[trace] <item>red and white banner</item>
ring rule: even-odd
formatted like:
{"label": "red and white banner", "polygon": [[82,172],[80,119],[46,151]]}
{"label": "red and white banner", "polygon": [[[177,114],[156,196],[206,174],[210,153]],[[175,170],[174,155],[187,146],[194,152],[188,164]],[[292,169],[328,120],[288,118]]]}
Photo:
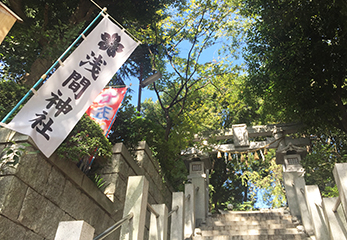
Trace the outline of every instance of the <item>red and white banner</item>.
{"label": "red and white banner", "polygon": [[107,134],[108,130],[115,119],[118,110],[126,94],[127,88],[109,88],[105,89],[100,93],[86,112],[95,122],[99,124],[103,131],[105,136]]}
{"label": "red and white banner", "polygon": [[138,45],[138,44],[116,25],[111,22],[106,16],[101,21],[54,73],[21,110],[7,126],[9,128],[16,131],[30,136],[45,156],[49,157],[67,136],[101,91]]}

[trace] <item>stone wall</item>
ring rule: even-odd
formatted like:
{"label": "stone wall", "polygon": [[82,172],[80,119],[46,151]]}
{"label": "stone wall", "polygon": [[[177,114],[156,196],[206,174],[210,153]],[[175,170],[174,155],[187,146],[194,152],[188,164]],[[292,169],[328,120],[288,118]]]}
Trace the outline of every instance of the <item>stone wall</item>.
{"label": "stone wall", "polygon": [[[42,154],[33,147],[28,147],[16,167],[5,167],[4,171],[0,172],[0,239],[4,240],[11,239],[39,240],[48,239],[54,239],[56,230],[60,221],[84,220],[95,228],[96,236],[122,218],[127,180],[128,176],[145,175],[150,184],[149,203],[165,203],[170,209],[172,189],[166,184],[162,183],[157,162],[153,159],[148,147],[145,142],[141,142],[136,150],[136,161],[122,144],[116,144],[113,148],[113,154],[112,159],[106,167],[100,173],[109,184],[106,190],[106,195],[98,189],[94,183],[80,171],[74,163],[65,159],[61,159],[54,155],[48,159]],[[34,145],[29,137],[1,128],[0,133],[0,152],[13,141],[17,144],[28,142]],[[117,239],[117,232],[106,239]]]}
{"label": "stone wall", "polygon": [[[100,171],[101,175],[109,184],[105,191],[106,196],[112,201],[118,205],[124,206],[126,186],[127,186],[127,181],[129,176],[137,176],[144,175],[149,182],[148,204],[156,204],[165,203],[169,210],[171,208],[172,200],[172,195],[173,189],[168,185],[163,183],[162,177],[159,173],[160,169],[158,162],[152,157],[152,154],[146,142],[142,141],[135,150],[133,154],[137,157],[135,161],[122,142],[117,144],[113,148],[113,157],[111,162]],[[150,214],[148,210],[146,221],[146,227],[145,240],[148,236],[150,218]]]}

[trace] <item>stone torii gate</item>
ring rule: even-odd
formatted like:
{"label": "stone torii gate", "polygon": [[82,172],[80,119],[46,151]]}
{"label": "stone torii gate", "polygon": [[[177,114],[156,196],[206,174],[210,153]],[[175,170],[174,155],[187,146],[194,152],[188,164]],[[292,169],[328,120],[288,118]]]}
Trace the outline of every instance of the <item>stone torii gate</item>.
{"label": "stone torii gate", "polygon": [[[285,124],[263,125],[247,127],[246,124],[233,125],[231,129],[213,132],[206,137],[201,137],[197,134],[194,140],[202,142],[202,144],[211,149],[210,152],[244,153],[258,151],[256,150],[276,148],[276,163],[283,165],[283,176],[287,200],[292,215],[300,219],[301,215],[298,207],[299,203],[295,197],[296,194],[292,184],[304,175],[304,170],[300,163],[301,159],[307,154],[306,146],[310,145],[310,138],[294,138],[287,136],[296,132],[303,126],[300,124]],[[196,226],[205,222],[208,213],[209,183],[209,173],[212,166],[211,161],[207,152],[199,150],[198,148],[193,147],[180,152],[189,162],[189,173],[188,180],[193,183],[197,190],[198,194],[195,199],[195,206]],[[207,140],[210,138],[221,140],[232,139],[234,144],[209,144]],[[265,141],[250,141],[250,138],[256,138],[258,137],[266,137]]]}

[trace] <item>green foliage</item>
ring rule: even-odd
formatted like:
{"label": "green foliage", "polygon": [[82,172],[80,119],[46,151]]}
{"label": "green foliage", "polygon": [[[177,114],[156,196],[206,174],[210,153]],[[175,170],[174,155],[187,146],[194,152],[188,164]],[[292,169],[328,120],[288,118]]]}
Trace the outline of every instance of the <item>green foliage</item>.
{"label": "green foliage", "polygon": [[93,177],[90,177],[91,179],[101,191],[105,191],[104,190],[109,184],[99,175],[95,173]]}
{"label": "green foliage", "polygon": [[0,172],[2,172],[5,167],[6,166],[14,168],[19,162],[21,157],[26,154],[32,154],[37,152],[28,152],[26,148],[31,146],[31,144],[27,143],[22,143],[18,144],[14,142],[13,142],[3,149],[0,155],[1,162],[0,163]]}
{"label": "green foliage", "polygon": [[[159,123],[165,127],[165,139],[167,142],[172,132],[174,132],[175,124],[180,123],[185,119],[191,122],[195,122],[194,114],[200,111],[190,112],[200,105],[200,96],[199,91],[214,83],[210,80],[219,75],[234,73],[235,68],[224,65],[224,59],[212,62],[203,62],[201,58],[204,51],[212,46],[216,45],[217,41],[223,34],[223,30],[228,30],[229,35],[224,36],[227,43],[234,42],[229,40],[237,37],[238,25],[235,20],[237,9],[237,4],[233,2],[217,1],[202,1],[190,1],[185,5],[181,5],[176,8],[170,8],[171,15],[164,15],[163,19],[157,23],[153,30],[144,33],[152,36],[151,41],[157,43],[161,44],[158,52],[153,55],[153,67],[157,68],[163,73],[163,77],[157,82],[153,86],[158,98],[158,103],[162,110],[163,121]],[[165,60],[165,65],[169,66],[166,71],[162,62]],[[200,132],[195,123],[195,132]],[[162,60],[163,53],[166,58]],[[230,54],[235,53],[233,49]]]}
{"label": "green foliage", "polygon": [[[224,158],[217,158],[214,154],[213,159],[213,169],[211,172],[210,182],[211,186],[211,204],[214,212],[218,209],[226,210],[227,204],[231,203],[234,207],[234,210],[251,210],[256,208],[255,203],[260,201],[264,203],[266,207],[270,207],[275,208],[284,206],[286,202],[282,176],[282,165],[277,165],[275,161],[275,150],[271,150],[270,152],[264,155],[265,159],[255,159],[255,154],[250,153],[246,154],[224,154]],[[261,191],[262,195],[258,195],[259,191]],[[264,199],[257,199],[261,196]]]}
{"label": "green foliage", "polygon": [[[48,2],[43,2],[39,0],[17,1],[19,0],[1,0],[6,4],[23,19],[23,23],[16,23],[12,28],[0,47],[0,54],[3,64],[0,70],[0,77],[19,82],[24,82],[31,87],[39,78],[64,51],[81,31],[100,11],[90,0],[80,0],[62,1],[52,0]],[[146,29],[150,27],[152,23],[159,21],[162,16],[159,12],[171,4],[178,5],[183,4],[184,2],[173,0],[129,1],[123,1],[110,0],[102,2],[103,7],[107,7],[107,12],[131,32],[135,34],[142,29]],[[119,82],[121,77],[135,74],[134,70],[138,70],[140,63],[144,63],[145,73],[150,72],[149,56],[147,46],[156,49],[156,47],[150,46],[144,41],[144,48],[140,48],[134,53],[129,61],[119,72],[115,78]],[[138,37],[142,39],[140,33]],[[145,49],[146,53],[142,50]]]}
{"label": "green foliage", "polygon": [[96,152],[96,160],[104,160],[111,157],[112,153],[110,148],[112,147],[110,143],[103,134],[101,128],[92,120],[85,114],[76,125],[73,129],[68,136],[56,151],[59,156],[77,162],[86,157],[93,156]]}
{"label": "green foliage", "polygon": [[243,172],[242,177],[243,182],[249,186],[249,193],[251,199],[256,199],[258,192],[262,190],[263,197],[262,201],[268,206],[275,208],[281,207],[285,205],[286,200],[283,183],[282,170],[282,165],[276,164],[275,157],[275,150],[273,149],[266,154],[264,159],[255,160],[253,154],[248,154],[248,163],[250,164],[250,168]]}
{"label": "green foliage", "polygon": [[[65,49],[72,41],[73,38],[78,35],[79,30],[82,26],[78,23],[77,25],[69,23],[69,16],[74,13],[73,9],[77,1],[50,1],[50,3],[42,4],[42,1],[32,0],[23,2],[19,1],[11,1],[14,5],[12,9],[23,19],[23,23],[16,23],[2,43],[0,49],[1,58],[4,64],[0,72],[1,76],[16,82],[25,80],[27,77],[26,73],[41,76],[53,62]],[[42,72],[36,73],[32,72],[40,69],[31,66],[36,62],[38,64],[43,64],[46,69],[42,69]],[[38,78],[32,81],[36,81],[40,78]],[[40,58],[40,62],[36,60]]]}
{"label": "green foliage", "polygon": [[249,71],[248,84],[251,92],[264,100],[263,112],[273,114],[277,122],[302,121],[309,129],[326,128],[330,129],[337,128],[347,132],[347,112],[346,103],[347,99],[346,82],[347,56],[346,35],[346,22],[347,7],[343,1],[324,1],[274,0],[270,1],[262,0],[244,0],[243,9],[247,16],[255,18],[255,22],[249,30],[245,55]]}
{"label": "green foliage", "polygon": [[258,99],[262,102],[257,112],[264,123],[295,122],[299,121],[305,124],[306,129],[305,136],[311,136],[312,144],[309,154],[302,160],[302,164],[306,171],[305,178],[307,184],[318,184],[323,196],[337,196],[332,171],[336,162],[346,162],[346,156],[347,108],[346,73],[347,65],[346,29],[347,4],[342,1],[333,1],[267,0],[242,0],[242,14],[254,20],[248,32],[244,55],[249,73],[246,79],[247,98]]}
{"label": "green foliage", "polygon": [[325,189],[321,192],[322,196],[322,198],[326,198],[339,197],[339,194],[338,189],[336,184],[335,186],[331,187],[329,186],[325,187]]}
{"label": "green foliage", "polygon": [[241,211],[250,211],[255,210],[254,205],[254,201],[246,201],[248,202],[239,203],[238,202],[234,208],[234,210]]}
{"label": "green foliage", "polygon": [[[29,89],[29,88],[23,85],[21,85],[11,81],[2,80],[1,82],[0,80],[0,118],[1,120],[12,110],[22,97],[26,94]],[[13,118],[13,114],[9,119],[9,120]]]}
{"label": "green foliage", "polygon": [[[153,130],[143,136],[153,150],[163,169],[165,175],[175,186],[181,186],[184,179],[185,168],[180,155],[181,150],[193,145],[193,134],[211,129],[221,129],[225,123],[225,115],[230,116],[234,113],[247,112],[248,110],[238,98],[239,91],[232,92],[241,84],[242,79],[238,74],[240,68],[232,65],[224,59],[206,63],[201,60],[202,52],[215,45],[222,35],[227,43],[233,42],[234,50],[230,45],[228,58],[236,52],[236,41],[228,41],[239,37],[241,23],[236,16],[238,6],[235,2],[215,1],[191,1],[184,5],[170,9],[171,15],[163,14],[163,18],[150,28],[142,30],[147,42],[160,45],[157,52],[153,53],[152,60],[153,68],[159,69],[163,73],[163,77],[152,86],[156,93],[159,100],[155,103],[148,101],[143,104],[141,114],[144,118],[139,125],[132,121],[138,134],[148,126]],[[233,112],[230,102],[240,107]],[[163,53],[167,59],[163,64]],[[165,64],[170,65],[170,68],[165,69]],[[227,28],[228,34],[223,33]]]}
{"label": "green foliage", "polygon": [[161,119],[157,117],[156,113],[160,112],[160,108],[155,108],[158,106],[149,101],[144,103],[142,106],[144,110],[146,117],[142,116],[139,116],[133,105],[130,104],[131,97],[127,97],[123,103],[123,107],[119,111],[115,122],[112,128],[109,138],[112,143],[123,142],[130,151],[136,147],[139,141],[146,141],[149,147],[151,148],[154,158],[157,159],[161,167],[161,173],[164,181],[168,181],[176,190],[183,190],[183,182],[186,180],[187,172],[186,168],[180,156],[180,150],[187,146],[183,144],[184,135],[180,136],[178,132],[175,139],[167,141],[164,138],[165,129],[158,123]]}
{"label": "green foliage", "polygon": [[109,135],[109,140],[114,144],[118,142],[124,143],[129,150],[135,149],[139,141],[150,139],[152,139],[153,133],[154,132],[153,125],[150,121],[148,121],[142,116],[140,116],[135,107],[130,103],[131,99],[131,95],[127,95],[123,102],[122,106],[119,110],[115,121],[112,127],[111,132]]}
{"label": "green foliage", "polygon": [[306,171],[305,176],[306,184],[311,185],[318,185],[318,186],[323,196],[337,196],[337,192],[336,185],[334,180],[333,171],[335,163],[347,162],[347,149],[346,134],[341,131],[335,131],[337,132],[332,132],[328,135],[321,135],[317,136],[312,139],[312,145],[309,153],[301,162]]}
{"label": "green foliage", "polygon": [[[265,161],[254,159],[254,154],[241,154],[247,156],[243,162],[240,154],[232,154],[232,159],[226,161],[223,159],[214,159],[213,169],[210,182],[213,186],[213,191],[211,197],[211,203],[215,209],[225,209],[228,203],[232,203],[235,209],[252,209],[257,199],[259,191],[264,191],[263,199],[266,206],[278,207],[285,205],[285,198],[282,180],[281,166],[276,165],[272,154],[265,155]],[[233,124],[245,123],[249,126],[264,123],[265,119],[269,119],[272,115],[264,116],[261,108],[263,103],[261,98],[250,93],[245,84],[246,77],[239,75],[238,68],[234,68],[231,75],[227,74],[211,78],[212,84],[207,86],[199,91],[199,96],[190,104],[196,108],[189,114],[201,119],[199,131],[206,137],[215,129],[231,128]],[[222,141],[216,142],[213,138],[208,140],[209,144],[215,144],[232,143],[232,140]],[[252,208],[246,207],[251,204]],[[260,156],[259,150],[257,155]]]}
{"label": "green foliage", "polygon": [[241,176],[242,174],[240,169],[242,168],[239,161],[234,157],[231,161],[221,158],[217,158],[216,155],[212,155],[213,163],[213,168],[211,172],[210,181],[213,191],[211,191],[211,202],[214,212],[218,209],[224,210],[227,204],[230,203],[236,206],[246,201],[247,201],[247,196],[245,198],[245,194],[248,190],[246,185],[242,184]]}

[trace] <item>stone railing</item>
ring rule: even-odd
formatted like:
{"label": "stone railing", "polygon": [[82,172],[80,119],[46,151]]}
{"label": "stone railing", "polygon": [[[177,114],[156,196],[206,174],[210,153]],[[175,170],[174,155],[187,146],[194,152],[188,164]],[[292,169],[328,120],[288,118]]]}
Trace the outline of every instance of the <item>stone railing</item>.
{"label": "stone railing", "polygon": [[[196,189],[193,184],[186,184],[185,189],[185,193],[181,192],[174,192],[172,195],[172,211],[168,212],[168,207],[164,204],[148,204],[149,184],[145,176],[131,176],[128,181],[126,197],[123,213],[123,219],[118,223],[105,230],[104,232],[93,238],[95,230],[93,227],[84,221],[68,221],[60,222],[56,235],[55,240],[100,240],[106,237],[121,226],[120,239],[125,240],[141,240],[145,239],[156,240],[164,240],[168,239],[175,240],[191,239],[194,234],[195,224],[195,197]],[[146,226],[146,220],[148,209],[150,213],[150,222],[148,235],[145,234]],[[170,218],[172,223],[168,224]],[[168,232],[169,224],[171,230]]]}
{"label": "stone railing", "polygon": [[[147,179],[151,174],[147,176],[130,176],[128,180],[123,212],[123,218],[100,234],[96,236],[94,227],[83,221],[65,221],[60,223],[57,231],[55,240],[76,240],[80,239],[89,240],[100,240],[105,238],[121,227],[120,235],[119,239],[126,240],[141,240],[145,239],[154,240],[164,240],[168,239],[175,240],[191,239],[194,235],[195,227],[198,222],[204,222],[207,215],[207,211],[205,211],[206,197],[208,193],[206,190],[206,177],[203,173],[203,162],[191,162],[190,169],[194,164],[195,168],[199,171],[192,171],[188,177],[192,183],[185,184],[185,192],[173,192],[171,196],[167,196],[171,201],[167,200],[162,203],[150,204],[151,194],[150,183]],[[196,209],[196,205],[205,206]],[[166,202],[172,202],[169,206]],[[196,168],[198,164],[200,167]],[[171,208],[170,212],[167,211]]]}
{"label": "stone railing", "polygon": [[336,163],[333,171],[335,180],[339,193],[339,197],[333,198],[322,198],[320,191],[317,185],[306,185],[304,178],[304,170],[301,165],[297,163],[297,166],[291,170],[283,172],[287,199],[291,214],[296,217],[298,221],[302,223],[307,234],[318,240],[342,240],[347,239],[347,225],[346,221],[347,211],[347,163]]}
{"label": "stone railing", "polygon": [[[126,205],[125,203],[128,178],[132,176],[144,176],[148,182],[148,203],[152,205],[157,204],[164,204],[170,208],[171,204],[172,188],[167,184],[163,183],[158,164],[153,158],[146,143],[141,141],[135,152],[136,158],[135,161],[123,144],[116,144],[113,148],[113,154],[111,162],[99,173],[109,184],[104,193],[100,191],[92,181],[78,169],[75,163],[68,160],[59,158],[54,155],[48,159],[35,148],[33,143],[29,137],[1,128],[0,133],[0,153],[6,147],[11,145],[15,147],[25,143],[30,143],[33,147],[28,147],[21,155],[18,163],[14,166],[5,166],[0,173],[0,239],[54,239],[60,222],[82,220],[93,227],[95,236],[101,233],[121,219]],[[145,207],[146,213],[144,234],[148,239],[150,222],[150,212]],[[120,230],[112,234],[105,239],[119,239]],[[7,157],[2,154],[1,162]],[[86,226],[82,223],[81,227]]]}
{"label": "stone railing", "polygon": [[[162,203],[150,204],[151,196],[151,182],[146,179],[152,174],[145,176],[129,176],[123,210],[123,218],[100,234],[95,236],[94,227],[88,224],[84,221],[69,221],[61,222],[57,231],[55,240],[75,240],[79,239],[90,240],[100,240],[106,237],[121,226],[120,236],[119,239],[126,240],[141,240],[145,239],[156,240],[164,240],[168,239],[175,240],[191,239],[194,235],[196,225],[200,223],[205,222],[207,214],[206,197],[208,194],[207,189],[206,175],[204,172],[204,162],[190,162],[190,174],[188,178],[192,182],[185,185],[185,192],[174,192]],[[166,202],[172,202],[169,206]],[[195,208],[198,204],[201,208]],[[170,212],[167,211],[171,208]]]}

